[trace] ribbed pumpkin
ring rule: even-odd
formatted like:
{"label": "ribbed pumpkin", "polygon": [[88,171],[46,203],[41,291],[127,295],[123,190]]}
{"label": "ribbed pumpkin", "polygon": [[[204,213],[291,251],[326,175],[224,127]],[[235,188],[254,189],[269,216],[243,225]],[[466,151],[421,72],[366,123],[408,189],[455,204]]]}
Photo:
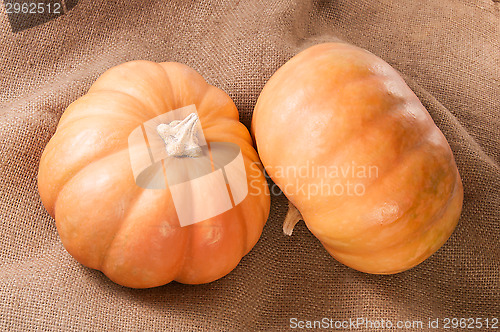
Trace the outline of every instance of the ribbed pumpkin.
{"label": "ribbed pumpkin", "polygon": [[[39,191],[43,204],[55,221],[62,242],[69,253],[85,266],[103,271],[114,282],[129,287],[144,288],[162,285],[174,280],[184,283],[195,284],[211,282],[229,273],[258,241],[269,212],[270,200],[266,194],[267,185],[261,169],[251,166],[259,161],[248,130],[238,119],[238,111],[229,96],[221,90],[206,83],[200,75],[185,65],[177,63],[157,63],[146,61],[133,61],[114,67],[100,76],[87,93],[69,106],[62,116],[55,133],[46,147],[41,158],[38,179]],[[226,212],[197,223],[181,227],[169,188],[157,189],[143,188],[137,185],[133,175],[128,139],[131,132],[145,122],[158,116],[189,105],[195,105],[207,144],[226,141],[237,145],[241,150],[249,186],[246,198]],[[192,188],[203,190],[202,195],[210,197],[218,194],[206,188]]]}
{"label": "ribbed pumpkin", "polygon": [[422,262],[442,246],[456,227],[461,211],[463,196],[462,183],[450,148],[445,138],[419,100],[396,71],[387,63],[365,50],[342,43],[325,43],[308,48],[291,59],[272,76],[261,92],[253,114],[252,127],[260,157],[269,175],[289,199],[291,206],[283,229],[290,234],[297,219],[303,219],[311,232],[317,237],[332,256],[341,262],[357,270],[378,274],[390,274],[406,270]]}

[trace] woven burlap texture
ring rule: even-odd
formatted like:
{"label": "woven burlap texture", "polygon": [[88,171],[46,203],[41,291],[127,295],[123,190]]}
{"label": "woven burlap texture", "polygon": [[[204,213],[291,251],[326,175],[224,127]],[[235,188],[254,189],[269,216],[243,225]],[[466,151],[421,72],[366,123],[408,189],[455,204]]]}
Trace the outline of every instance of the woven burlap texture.
{"label": "woven burlap texture", "polygon": [[[81,0],[70,12],[42,25],[13,34],[6,15],[0,13],[0,143],[0,330],[13,330],[143,330],[286,330],[290,328],[290,319],[317,320],[324,317],[339,320],[364,318],[374,320],[409,321],[438,319],[469,317],[487,318],[500,317],[500,173],[498,149],[500,145],[500,5],[489,0],[397,1],[285,1],[100,1]],[[193,286],[174,283],[148,290],[128,289],[112,283],[102,273],[82,267],[65,251],[58,237],[54,221],[46,212],[40,201],[36,181],[39,159],[65,108],[86,91],[94,80],[109,67],[134,59],[183,62],[196,70],[210,83],[226,91],[233,99],[240,112],[241,121],[249,127],[254,105],[263,86],[274,71],[300,50],[319,42],[341,40],[367,49],[382,58],[398,70],[418,96],[450,143],[463,181],[465,191],[463,212],[457,228],[446,244],[425,262],[407,272],[388,276],[369,275],[352,270],[335,261],[301,222],[289,238],[281,230],[288,200],[282,196],[273,196],[270,216],[260,240],[254,248],[228,276],[209,284]]]}

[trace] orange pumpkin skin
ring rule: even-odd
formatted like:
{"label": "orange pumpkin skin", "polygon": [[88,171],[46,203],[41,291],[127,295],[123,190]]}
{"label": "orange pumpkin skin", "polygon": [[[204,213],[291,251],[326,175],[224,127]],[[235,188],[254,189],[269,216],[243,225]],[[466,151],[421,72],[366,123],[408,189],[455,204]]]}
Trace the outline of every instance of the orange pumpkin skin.
{"label": "orange pumpkin skin", "polygon": [[[420,263],[440,248],[453,232],[460,216],[463,198],[462,183],[450,148],[446,140],[416,96],[391,66],[371,53],[356,47],[340,43],[327,43],[311,47],[295,56],[278,70],[267,83],[260,95],[253,114],[252,128],[260,158],[269,175],[300,212],[307,226],[332,256],[342,263],[360,271],[377,274],[391,274],[406,270]],[[357,193],[348,194],[349,183],[358,186]],[[373,168],[373,175],[362,174],[361,169],[367,170]],[[324,169],[331,171],[326,176]]]}
{"label": "orange pumpkin skin", "polygon": [[[39,192],[43,203],[50,215],[55,218],[59,235],[67,251],[85,266],[103,271],[114,282],[128,287],[143,288],[159,286],[174,280],[189,284],[207,283],[222,277],[234,269],[242,257],[248,253],[258,240],[269,213],[270,199],[266,193],[267,183],[260,169],[251,165],[259,160],[246,127],[240,123],[237,109],[228,95],[221,90],[206,83],[202,77],[192,69],[179,63],[157,63],[145,61],[133,61],[115,67],[107,71],[93,84],[88,93],[70,105],[61,117],[57,130],[45,149],[41,158],[38,179]],[[159,115],[192,104],[196,105],[206,142],[231,142],[240,146],[248,181],[252,181],[247,197],[239,204],[222,214],[192,225],[180,227],[169,189],[154,190],[139,188],[133,178],[128,149],[128,136],[132,130],[146,121]]]}

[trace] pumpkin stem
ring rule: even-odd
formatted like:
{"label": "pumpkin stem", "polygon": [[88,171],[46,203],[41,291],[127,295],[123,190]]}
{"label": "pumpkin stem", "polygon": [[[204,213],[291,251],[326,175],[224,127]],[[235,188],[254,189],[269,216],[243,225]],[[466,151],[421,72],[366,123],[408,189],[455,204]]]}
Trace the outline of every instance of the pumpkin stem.
{"label": "pumpkin stem", "polygon": [[166,150],[169,156],[176,157],[190,157],[194,158],[202,155],[202,150],[199,144],[198,134],[201,130],[201,126],[199,124],[199,119],[197,113],[192,113],[182,120],[175,120],[167,124],[161,124],[157,126],[156,130],[165,143],[166,145]]}
{"label": "pumpkin stem", "polygon": [[301,220],[303,220],[301,213],[298,210],[293,204],[289,201],[288,211],[283,224],[283,231],[285,235],[291,236],[294,228],[297,223]]}

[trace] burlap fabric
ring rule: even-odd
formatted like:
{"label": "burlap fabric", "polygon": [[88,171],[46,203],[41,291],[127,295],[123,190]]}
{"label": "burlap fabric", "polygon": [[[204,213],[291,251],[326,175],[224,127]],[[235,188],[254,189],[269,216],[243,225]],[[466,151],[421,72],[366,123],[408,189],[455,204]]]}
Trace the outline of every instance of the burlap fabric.
{"label": "burlap fabric", "polygon": [[[229,330],[286,330],[292,327],[289,319],[308,320],[332,319],[340,321],[361,318],[373,321],[422,321],[426,330],[428,320],[438,318],[440,328],[444,327],[445,318],[492,318],[500,316],[500,174],[498,149],[500,144],[500,4],[489,0],[439,1],[298,1],[100,1],[81,0],[65,14],[38,26],[14,32],[4,11],[0,15],[0,80],[1,84],[0,135],[0,264],[0,330],[7,330]],[[448,242],[428,260],[407,272],[389,276],[366,275],[346,267],[331,258],[303,224],[299,224],[291,237],[284,236],[281,229],[287,203],[283,196],[273,196],[270,218],[257,245],[228,276],[207,285],[192,286],[175,283],[149,290],[128,289],[112,283],[102,273],[82,267],[61,246],[54,223],[40,202],[36,181],[39,159],[65,108],[85,92],[98,75],[110,67],[129,60],[178,61],[193,67],[212,84],[226,91],[237,104],[243,124],[250,125],[253,107],[264,84],[276,69],[297,52],[316,43],[338,39],[368,49],[398,69],[426,107],[447,138],[454,153],[465,189],[464,208],[458,227]]]}

